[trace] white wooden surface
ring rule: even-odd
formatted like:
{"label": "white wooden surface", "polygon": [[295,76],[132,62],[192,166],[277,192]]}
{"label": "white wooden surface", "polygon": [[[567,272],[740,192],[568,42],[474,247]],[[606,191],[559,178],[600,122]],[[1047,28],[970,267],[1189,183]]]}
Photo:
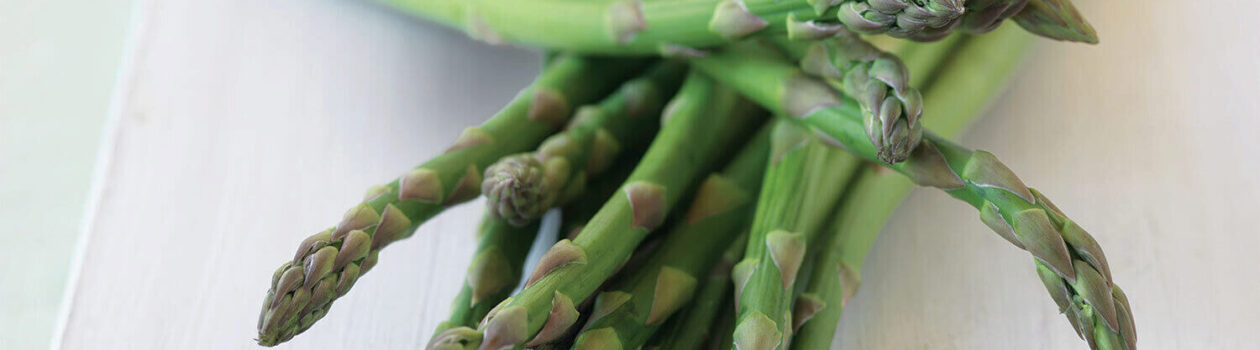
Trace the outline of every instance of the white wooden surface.
{"label": "white wooden surface", "polygon": [[[59,345],[73,349],[251,348],[257,310],[273,270],[303,237],[332,224],[367,186],[382,182],[437,152],[462,128],[490,115],[537,71],[537,55],[520,49],[487,47],[464,39],[462,35],[353,1],[145,0],[117,119],[116,142],[79,269]],[[1260,10],[1260,4],[1243,0],[1216,1],[1210,6],[1189,6],[1180,2],[1117,0],[1082,4],[1104,38],[1099,47],[1046,42],[1007,96],[963,141],[994,152],[1097,236],[1107,251],[1116,280],[1131,296],[1143,349],[1260,349],[1260,273],[1255,272],[1260,233],[1255,227],[1260,122],[1257,24],[1243,18]],[[973,210],[936,191],[922,190],[913,195],[875,246],[862,289],[846,311],[836,346],[847,349],[1078,349],[1084,347],[1044,293],[1028,257],[982,227]],[[386,249],[378,266],[315,327],[283,348],[420,348],[448,306],[469,257],[479,202],[454,209],[422,227],[415,237]]]}

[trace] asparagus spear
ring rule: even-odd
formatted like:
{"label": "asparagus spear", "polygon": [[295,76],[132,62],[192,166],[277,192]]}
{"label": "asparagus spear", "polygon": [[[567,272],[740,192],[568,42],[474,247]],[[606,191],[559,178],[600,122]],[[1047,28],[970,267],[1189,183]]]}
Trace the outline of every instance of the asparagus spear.
{"label": "asparagus spear", "polygon": [[643,266],[620,278],[597,296],[596,303],[612,306],[594,316],[577,338],[576,347],[581,347],[592,337],[612,335],[623,348],[633,349],[642,347],[656,330],[677,310],[691,301],[700,281],[697,277],[712,267],[722,253],[723,243],[735,239],[747,224],[753,209],[754,197],[760,185],[764,162],[769,151],[768,130],[764,130],[720,173],[711,175],[699,186],[686,213],[671,224],[660,247]]}
{"label": "asparagus spear", "polygon": [[[431,19],[466,32],[472,37],[492,43],[510,42],[561,50],[605,54],[685,54],[704,54],[699,49],[720,46],[754,34],[779,31],[808,31],[822,35],[842,25],[854,31],[869,34],[885,34],[925,41],[938,39],[959,28],[971,31],[986,31],[1016,12],[1024,0],[974,0],[965,2],[961,0],[702,0],[680,1],[654,0],[603,0],[581,1],[556,0],[379,0],[410,14]],[[1042,21],[1040,17],[1027,17],[1039,25],[1059,28],[1066,23]],[[1059,30],[1040,30],[1038,34],[1059,35]],[[1061,36],[1056,39],[1075,40],[1076,36]]]}
{"label": "asparagus spear", "polygon": [[922,114],[922,97],[919,91],[910,85],[908,70],[899,58],[866,42],[852,32],[841,31],[835,35],[824,40],[810,43],[790,40],[783,37],[776,38],[773,42],[800,62],[801,68],[809,74],[823,78],[841,91],[857,100],[860,105],[868,138],[877,149],[877,155],[883,162],[894,163],[905,160],[923,135],[919,120]]}
{"label": "asparagus spear", "polygon": [[[982,220],[1004,238],[1033,255],[1040,276],[1056,302],[1078,331],[1093,346],[1106,349],[1131,348],[1135,336],[1127,303],[1113,285],[1110,271],[1100,247],[1089,234],[1068,218],[1041,194],[1023,184],[1014,173],[989,152],[968,149],[925,130],[923,140],[907,161],[888,166],[912,179],[918,185],[937,187],[980,210]],[[694,67],[739,90],[748,97],[775,112],[795,117],[851,152],[865,159],[877,161],[875,148],[866,140],[861,118],[852,100],[837,94],[823,83],[805,75],[787,60],[758,47],[733,47],[723,52],[692,60]],[[1017,33],[998,31],[1010,41],[1006,47],[1026,45],[1025,38]]]}
{"label": "asparagus spear", "polygon": [[707,280],[696,294],[690,306],[678,312],[662,326],[663,330],[654,337],[646,348],[660,350],[685,350],[700,349],[707,343],[715,346],[719,344],[714,336],[719,334],[712,329],[722,310],[731,309],[732,299],[729,295],[731,288],[730,278],[733,265],[742,258],[749,234],[745,231],[727,247],[720,259],[710,270]]}
{"label": "asparagus spear", "polygon": [[[830,347],[844,306],[861,284],[860,272],[866,255],[883,227],[914,185],[905,178],[871,165],[864,166],[847,190],[829,229],[830,241],[814,263],[814,269],[805,292],[796,299],[794,318],[797,334],[792,344],[793,349],[822,349]],[[904,51],[908,62],[923,62],[925,67],[932,59],[941,64],[931,75],[940,75],[943,79],[925,89],[925,104],[934,107],[934,118],[928,120],[928,124],[951,138],[957,135],[999,92],[1018,61],[1023,57],[1025,46],[998,46],[1004,42],[1002,35],[980,37],[974,40],[962,40],[953,60],[941,53],[951,51],[934,48],[928,50],[912,47]],[[975,74],[975,70],[985,70],[986,80],[965,79],[965,74]],[[1003,55],[992,54],[998,49],[1002,49]],[[916,71],[926,71],[930,69],[920,68]]]}
{"label": "asparagus spear", "polygon": [[797,274],[804,260],[808,246],[837,201],[849,175],[860,163],[858,159],[846,153],[826,147],[820,139],[798,124],[784,120],[777,123],[772,138],[772,148],[744,259],[734,267],[733,278],[738,310],[733,342],[738,349],[771,349],[786,348],[791,331],[791,318],[790,311]]}
{"label": "asparagus spear", "polygon": [[[485,334],[478,349],[497,349],[527,343],[531,346],[547,343],[557,338],[577,320],[573,302],[583,300],[594,292],[633,251],[635,247],[650,231],[659,226],[684,191],[697,180],[696,176],[706,171],[720,160],[722,153],[745,139],[758,120],[755,111],[740,101],[735,93],[698,74],[690,74],[664,114],[663,127],[639,165],[618,192],[625,193],[608,201],[573,241],[563,240],[546,252],[520,294],[506,300],[493,310],[477,331]],[[606,306],[595,305],[596,311]]]}
{"label": "asparagus spear", "polygon": [[658,117],[668,97],[673,95],[681,81],[686,69],[684,62],[665,61],[650,69],[645,75],[627,82],[617,91],[596,105],[579,108],[573,121],[564,132],[550,136],[534,152],[505,157],[486,169],[482,190],[493,215],[514,225],[524,225],[534,221],[551,208],[562,205],[582,193],[588,178],[599,174],[613,164],[613,160],[622,149],[637,149],[644,146],[658,127]]}
{"label": "asparagus spear", "polygon": [[643,60],[581,58],[576,56],[563,56],[548,66],[536,81],[493,118],[478,127],[466,129],[447,151],[403,175],[399,180],[369,189],[363,202],[348,211],[339,224],[302,241],[294,258],[275,271],[258,320],[258,344],[271,347],[306,330],[327,312],[331,302],[348,291],[360,275],[367,272],[377,262],[379,250],[393,241],[407,237],[422,223],[448,207],[475,197],[479,190],[481,170],[503,155],[528,150],[569,119],[569,105],[586,103],[601,97],[645,64]]}

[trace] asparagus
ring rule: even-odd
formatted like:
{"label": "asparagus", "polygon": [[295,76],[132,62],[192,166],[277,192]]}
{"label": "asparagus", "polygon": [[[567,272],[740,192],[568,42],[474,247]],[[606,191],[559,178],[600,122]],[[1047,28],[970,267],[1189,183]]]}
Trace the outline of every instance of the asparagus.
{"label": "asparagus", "polygon": [[[830,347],[844,306],[862,284],[860,272],[866,256],[883,226],[913,187],[907,179],[871,165],[860,170],[846,192],[829,230],[830,235],[828,245],[814,262],[814,269],[805,292],[798,297],[794,309],[794,326],[799,328],[791,346],[795,349],[821,349]],[[935,108],[935,117],[928,120],[928,124],[951,138],[960,133],[964,126],[977,117],[986,104],[1000,91],[1005,79],[1024,55],[1024,46],[1002,47],[1002,36],[996,35],[961,41],[955,56],[960,59],[950,59],[941,53],[952,50],[935,47],[910,47],[903,51],[908,62],[923,62],[910,68],[919,72],[945,76],[939,83],[925,88],[925,103]],[[959,75],[974,74],[976,69],[985,70],[988,78],[983,80],[966,79]],[[1000,55],[992,54],[996,48],[1009,49]],[[930,74],[918,74],[921,81]],[[913,82],[921,87],[926,83]]]}
{"label": "asparagus", "polygon": [[534,221],[550,209],[568,202],[583,192],[588,177],[595,176],[607,169],[622,149],[636,149],[642,147],[656,131],[659,114],[668,96],[672,96],[685,73],[686,67],[682,62],[667,61],[658,64],[643,76],[630,81],[598,104],[579,108],[573,121],[565,131],[549,137],[534,152],[508,156],[487,168],[484,181],[481,188],[493,215],[514,225],[524,225]]}
{"label": "asparagus", "polygon": [[[413,15],[430,19],[464,31],[474,38],[491,43],[516,43],[559,50],[601,54],[670,55],[703,55],[702,49],[724,45],[755,34],[789,31],[805,31],[821,37],[841,26],[866,34],[885,34],[925,41],[938,39],[959,28],[975,32],[991,29],[1018,10],[1025,0],[974,0],[965,2],[961,0],[703,0],[681,1],[653,0],[603,0],[581,1],[556,0],[379,0],[384,3]],[[1044,21],[1042,17],[1025,17],[1041,26],[1058,27],[1063,23]],[[1038,34],[1059,35],[1061,31],[1041,30]],[[1057,40],[1077,40],[1076,36],[1056,36]]]}
{"label": "asparagus", "polygon": [[620,278],[597,296],[596,303],[612,307],[598,311],[577,338],[576,347],[580,347],[593,337],[609,334],[615,337],[622,348],[636,349],[642,347],[657,329],[676,311],[691,301],[700,281],[698,277],[707,270],[721,257],[723,245],[714,243],[731,241],[741,232],[753,210],[754,197],[760,185],[764,162],[769,150],[768,130],[764,130],[720,173],[711,175],[698,187],[686,214],[672,222],[659,249],[651,255],[643,266]]}
{"label": "asparagus", "polygon": [[[498,305],[476,331],[485,335],[478,345],[466,344],[466,348],[495,349],[520,345],[535,346],[555,340],[577,320],[577,313],[572,302],[583,300],[592,294],[632,252],[648,233],[659,226],[683,192],[697,180],[696,176],[706,171],[718,161],[722,153],[744,139],[757,120],[754,110],[746,107],[733,91],[717,85],[703,75],[691,74],[663,114],[663,126],[647,153],[619,191],[626,196],[616,196],[606,203],[573,241],[561,240],[544,255],[522,291]],[[595,305],[596,310],[607,306]]]}
{"label": "asparagus", "polygon": [[[907,176],[917,184],[939,188],[980,210],[982,220],[1004,238],[1033,254],[1038,273],[1061,311],[1065,312],[1075,328],[1093,347],[1107,349],[1133,348],[1135,333],[1127,301],[1113,284],[1109,267],[1097,242],[1077,224],[1069,219],[1040,193],[1028,187],[1008,168],[989,152],[968,149],[925,130],[923,140],[907,161],[887,166]],[[875,148],[866,140],[860,114],[853,106],[852,100],[837,94],[823,83],[807,76],[787,60],[755,47],[744,46],[692,60],[694,67],[709,74],[774,112],[792,116],[856,155],[869,160],[878,161]],[[1007,31],[997,31],[1010,40],[1005,47],[1018,47],[1027,43],[1023,36]]]}
{"label": "asparagus", "polygon": [[570,105],[590,102],[602,96],[645,64],[643,60],[585,58],[565,55],[548,66],[536,81],[493,118],[478,127],[466,129],[446,151],[388,184],[369,189],[362,203],[349,210],[336,226],[309,237],[301,243],[293,259],[281,265],[275,272],[258,321],[258,344],[273,346],[303,332],[325,315],[333,301],[348,291],[360,275],[370,270],[377,262],[379,251],[391,242],[410,236],[419,225],[448,207],[475,197],[479,190],[481,169],[504,155],[527,150],[568,121]]}
{"label": "asparagus", "polygon": [[849,175],[860,163],[857,158],[824,145],[820,139],[798,124],[785,120],[777,123],[774,130],[770,157],[744,257],[734,268],[733,279],[738,310],[732,342],[738,349],[769,349],[786,348],[791,335],[791,319],[790,311],[797,273],[804,260],[808,246],[837,201]]}
{"label": "asparagus", "polygon": [[877,149],[877,155],[883,162],[892,163],[904,161],[922,137],[922,129],[919,120],[922,114],[922,97],[919,91],[910,85],[908,70],[898,57],[880,50],[851,32],[842,31],[827,39],[811,43],[778,38],[774,42],[800,62],[801,68],[809,74],[823,78],[844,93],[855,98],[860,105],[868,138]]}
{"label": "asparagus", "polygon": [[720,260],[711,268],[707,279],[699,291],[697,291],[690,306],[678,312],[662,326],[663,331],[655,336],[646,348],[660,350],[684,350],[701,349],[706,343],[715,347],[721,344],[714,336],[720,334],[721,330],[714,332],[712,328],[723,310],[731,309],[730,291],[731,287],[730,279],[732,266],[742,258],[747,241],[748,231],[743,231],[724,252]]}

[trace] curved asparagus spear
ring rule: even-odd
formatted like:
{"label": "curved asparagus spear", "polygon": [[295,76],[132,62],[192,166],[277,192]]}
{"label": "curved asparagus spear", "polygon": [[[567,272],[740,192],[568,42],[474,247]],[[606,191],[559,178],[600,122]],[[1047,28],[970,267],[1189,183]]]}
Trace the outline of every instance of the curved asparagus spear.
{"label": "curved asparagus spear", "polygon": [[716,340],[714,326],[720,313],[724,310],[733,309],[730,295],[731,285],[730,280],[732,267],[742,258],[749,234],[745,231],[738,236],[723,253],[721,259],[711,268],[707,279],[699,291],[697,291],[690,306],[678,312],[661,327],[662,331],[649,341],[648,349],[665,350],[688,350],[701,349],[706,343],[716,347],[722,344]]}
{"label": "curved asparagus spear", "polygon": [[[482,341],[466,348],[497,349],[524,344],[531,346],[547,343],[557,338],[577,320],[577,312],[573,305],[592,294],[634,250],[647,234],[659,225],[684,191],[695,182],[698,175],[707,171],[720,159],[723,152],[744,140],[757,123],[756,113],[740,100],[734,92],[717,85],[703,75],[691,74],[665,111],[662,129],[637,167],[617,195],[607,202],[574,240],[561,240],[544,255],[522,291],[498,305],[476,331],[484,334]],[[605,306],[595,305],[597,310]]]}
{"label": "curved asparagus spear", "polygon": [[[1027,187],[991,153],[967,149],[926,131],[923,140],[908,160],[889,167],[908,176],[919,185],[937,187],[980,210],[982,220],[1002,236],[1034,256],[1039,273],[1060,309],[1066,311],[1075,328],[1094,346],[1106,349],[1130,347],[1135,337],[1127,304],[1115,297],[1109,268],[1096,241],[1036,191]],[[693,67],[708,73],[773,111],[795,117],[856,155],[869,160],[878,160],[874,147],[866,140],[860,114],[852,100],[837,94],[824,83],[807,76],[785,59],[760,48],[734,47],[724,52],[693,60]],[[1019,34],[1007,32],[1013,45],[1025,44]]]}
{"label": "curved asparagus spear", "polygon": [[[814,262],[814,269],[805,292],[797,298],[794,313],[797,335],[792,344],[793,349],[830,349],[845,303],[857,291],[861,281],[860,272],[866,256],[883,227],[914,186],[904,177],[872,165],[863,167],[847,190],[828,230],[830,242]],[[956,50],[938,47],[910,47],[900,51],[908,62],[920,62],[909,67],[918,74],[916,85],[924,86],[924,76],[941,76],[938,82],[925,88],[925,104],[934,108],[934,118],[927,120],[929,126],[951,138],[957,136],[970,121],[978,117],[983,109],[1001,90],[1006,80],[1024,55],[1026,45],[1009,45],[1000,34],[960,40]],[[970,79],[966,77],[983,70],[985,79]],[[954,52],[950,57],[945,52]]]}
{"label": "curved asparagus spear", "polygon": [[896,163],[905,160],[922,138],[922,128],[919,121],[922,114],[922,97],[919,91],[910,85],[909,73],[903,62],[896,56],[880,50],[849,31],[841,31],[835,35],[824,40],[809,43],[789,40],[781,37],[773,40],[780,48],[799,61],[802,69],[812,75],[821,77],[858,102],[861,108],[868,138],[877,149],[877,157],[887,163]]}
{"label": "curved asparagus spear", "polygon": [[709,270],[721,255],[724,242],[734,239],[743,230],[753,209],[754,197],[760,185],[764,162],[769,151],[768,130],[763,130],[721,173],[711,175],[697,190],[686,214],[672,224],[659,248],[642,267],[633,270],[627,276],[620,278],[597,296],[596,303],[612,307],[598,310],[576,339],[575,348],[593,341],[604,342],[611,340],[600,337],[613,337],[623,348],[634,349],[642,347],[657,329],[676,311],[691,301],[696,290],[700,275]]}
{"label": "curved asparagus spear", "polygon": [[808,246],[838,201],[849,176],[860,163],[857,158],[826,146],[806,128],[790,121],[779,121],[771,137],[772,148],[744,259],[734,266],[733,279],[737,304],[737,315],[733,343],[738,349],[785,349],[791,336],[791,305],[797,274],[804,261]]}
{"label": "curved asparagus spear", "polygon": [[619,90],[597,104],[580,108],[567,129],[546,139],[535,152],[508,156],[487,168],[482,190],[493,215],[514,225],[523,225],[535,221],[548,210],[571,200],[583,191],[588,178],[599,174],[613,164],[612,160],[624,149],[637,149],[648,143],[658,127],[658,117],[668,97],[674,94],[687,69],[683,62],[665,61],[652,68],[645,74],[624,84]]}
{"label": "curved asparagus spear", "polygon": [[[1012,3],[1022,4],[1024,0],[892,0],[701,0],[679,1],[653,0],[378,0],[414,15],[431,19],[466,32],[472,37],[492,43],[509,42],[560,50],[605,54],[677,54],[692,55],[704,53],[696,50],[724,45],[753,34],[778,31],[807,31],[820,36],[842,24],[854,31],[869,34],[888,34],[922,41],[939,39],[960,27],[969,31],[989,30],[1018,10]],[[1041,21],[1040,17],[1028,17],[1043,26],[1063,26],[1065,23]],[[1038,34],[1057,35],[1059,31],[1043,30]],[[1057,39],[1073,40],[1077,37],[1068,36]]]}
{"label": "curved asparagus spear", "polygon": [[564,56],[549,65],[535,82],[494,117],[479,127],[466,129],[447,151],[405,174],[398,180],[369,190],[363,202],[348,211],[339,224],[302,241],[293,259],[275,271],[258,320],[258,344],[266,346],[278,344],[307,329],[327,312],[331,302],[348,291],[360,275],[367,272],[376,263],[379,251],[389,243],[409,236],[420,224],[448,207],[475,197],[479,190],[481,170],[502,156],[531,148],[569,119],[569,105],[587,103],[601,97],[646,64],[644,60],[601,59]]}

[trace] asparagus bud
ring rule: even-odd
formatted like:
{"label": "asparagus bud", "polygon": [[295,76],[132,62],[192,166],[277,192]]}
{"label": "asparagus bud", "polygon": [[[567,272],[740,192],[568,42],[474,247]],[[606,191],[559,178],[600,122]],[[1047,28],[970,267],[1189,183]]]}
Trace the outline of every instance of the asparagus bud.
{"label": "asparagus bud", "polygon": [[547,172],[543,163],[531,154],[520,154],[503,158],[490,167],[486,171],[482,188],[487,200],[487,206],[495,216],[517,226],[524,225],[539,217],[553,205],[558,190],[548,190]]}
{"label": "asparagus bud", "polygon": [[486,170],[482,192],[487,197],[493,216],[519,226],[539,218],[552,207],[564,205],[583,191],[588,178],[603,173],[623,150],[636,150],[645,146],[659,125],[659,113],[665,106],[666,98],[676,91],[686,70],[686,65],[681,62],[663,61],[647,71],[644,75],[627,82],[599,103],[579,108],[565,131],[548,137],[534,152],[504,158]]}
{"label": "asparagus bud", "polygon": [[835,36],[826,40],[808,44],[780,40],[779,44],[795,57],[800,58],[802,68],[808,73],[825,78],[847,95],[855,99],[860,106],[867,136],[876,149],[878,158],[890,164],[898,163],[908,158],[915,145],[921,140],[923,132],[919,120],[922,115],[922,97],[919,91],[909,85],[909,73],[901,60],[894,55],[882,51],[851,32],[841,31]]}
{"label": "asparagus bud", "polygon": [[837,15],[839,20],[852,30],[867,34],[887,34],[895,37],[926,41],[934,40],[944,37],[957,25],[964,12],[963,0],[932,0],[922,1],[900,0],[862,0],[860,1],[848,1],[840,5]]}
{"label": "asparagus bud", "polygon": [[1029,0],[1026,7],[1014,18],[1017,23],[1026,30],[1035,34],[1059,40],[1093,43],[1098,43],[1098,38],[1094,29],[1083,17],[1070,0]]}

